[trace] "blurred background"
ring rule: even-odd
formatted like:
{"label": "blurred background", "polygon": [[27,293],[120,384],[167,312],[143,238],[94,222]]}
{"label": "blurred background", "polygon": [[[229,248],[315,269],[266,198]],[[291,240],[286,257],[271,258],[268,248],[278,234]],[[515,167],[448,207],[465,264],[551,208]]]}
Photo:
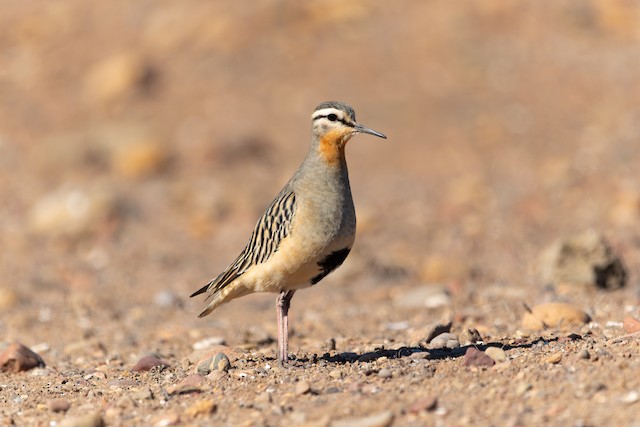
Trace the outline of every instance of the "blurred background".
{"label": "blurred background", "polygon": [[4,0],[0,9],[0,245],[0,334],[11,339],[62,346],[79,337],[101,336],[117,348],[160,339],[181,339],[186,329],[210,327],[229,333],[261,322],[274,335],[273,296],[251,296],[221,309],[205,321],[194,319],[204,304],[187,296],[217,274],[240,252],[259,214],[295,170],[308,150],[311,111],[323,100],[343,100],[356,108],[358,121],[389,136],[386,142],[360,135],[349,143],[347,153],[359,223],[356,247],[342,269],[296,302],[325,322],[331,313],[377,297],[382,305],[402,287],[425,283],[454,283],[466,295],[497,284],[534,300],[543,286],[535,267],[541,250],[556,239],[592,228],[604,234],[626,259],[633,285],[638,282],[640,204],[640,107],[640,5],[624,0],[566,0],[550,2],[503,0],[463,1],[285,1],[113,0],[109,2]]}

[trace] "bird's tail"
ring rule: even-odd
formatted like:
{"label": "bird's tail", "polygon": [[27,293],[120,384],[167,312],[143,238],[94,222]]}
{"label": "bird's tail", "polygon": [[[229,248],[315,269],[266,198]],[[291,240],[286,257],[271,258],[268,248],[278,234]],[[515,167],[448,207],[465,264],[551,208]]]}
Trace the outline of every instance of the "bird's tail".
{"label": "bird's tail", "polygon": [[[203,311],[199,314],[199,318],[205,317],[218,307],[236,298],[247,295],[251,293],[247,288],[241,285],[232,285],[214,291],[206,298],[210,301]],[[203,293],[207,291],[210,285],[207,285],[197,291],[191,296],[195,296]]]}

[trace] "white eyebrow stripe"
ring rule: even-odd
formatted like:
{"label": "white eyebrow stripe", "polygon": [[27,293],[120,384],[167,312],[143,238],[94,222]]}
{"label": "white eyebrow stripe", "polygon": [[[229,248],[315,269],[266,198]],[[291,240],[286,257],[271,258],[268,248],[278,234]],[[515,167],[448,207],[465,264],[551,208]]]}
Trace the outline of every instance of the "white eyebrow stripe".
{"label": "white eyebrow stripe", "polygon": [[327,108],[319,110],[318,110],[313,113],[312,118],[314,120],[318,117],[322,116],[326,116],[330,114],[336,114],[338,117],[343,118],[344,116],[344,112],[340,110],[333,108]]}

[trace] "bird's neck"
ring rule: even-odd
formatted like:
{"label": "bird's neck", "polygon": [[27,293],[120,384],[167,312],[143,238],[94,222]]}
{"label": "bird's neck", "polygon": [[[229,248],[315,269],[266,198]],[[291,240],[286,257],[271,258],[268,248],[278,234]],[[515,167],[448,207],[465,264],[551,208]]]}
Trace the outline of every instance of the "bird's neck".
{"label": "bird's neck", "polygon": [[349,138],[345,133],[338,131],[327,132],[327,133],[320,137],[318,143],[315,148],[317,150],[316,154],[319,159],[331,167],[346,167],[345,146]]}

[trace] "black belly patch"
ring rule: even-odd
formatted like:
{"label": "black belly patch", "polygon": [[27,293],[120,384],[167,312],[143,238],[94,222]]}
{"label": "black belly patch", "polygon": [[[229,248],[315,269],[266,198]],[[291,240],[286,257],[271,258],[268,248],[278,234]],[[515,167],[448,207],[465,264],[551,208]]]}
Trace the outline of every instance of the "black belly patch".
{"label": "black belly patch", "polygon": [[311,284],[314,285],[316,284],[334,270],[342,264],[347,257],[350,251],[350,248],[346,248],[333,252],[324,259],[317,264],[321,268],[321,272],[316,276],[311,279]]}

